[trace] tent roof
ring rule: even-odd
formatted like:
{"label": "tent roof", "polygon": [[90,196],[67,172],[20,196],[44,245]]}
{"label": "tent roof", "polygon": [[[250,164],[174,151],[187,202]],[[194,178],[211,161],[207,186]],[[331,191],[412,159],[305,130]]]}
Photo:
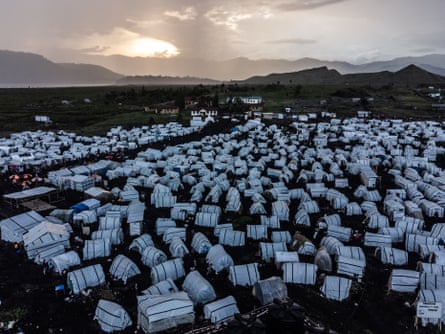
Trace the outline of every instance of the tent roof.
{"label": "tent roof", "polygon": [[40,187],[33,188],[26,190],[22,191],[3,195],[4,198],[13,200],[17,200],[29,198],[38,196],[42,196],[50,193],[57,190],[55,189],[57,188],[49,187],[42,186]]}

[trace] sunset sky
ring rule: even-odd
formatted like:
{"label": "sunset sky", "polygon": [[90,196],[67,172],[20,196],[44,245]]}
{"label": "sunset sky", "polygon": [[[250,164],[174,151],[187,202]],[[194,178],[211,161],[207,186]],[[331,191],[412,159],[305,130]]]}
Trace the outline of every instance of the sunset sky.
{"label": "sunset sky", "polygon": [[357,63],[433,53],[445,53],[445,0],[276,0],[272,1],[252,0],[158,0],[5,0],[0,2],[0,49],[40,53],[54,61],[77,61],[86,55],[119,55],[148,57],[183,57],[222,60],[238,57],[257,59],[271,58],[292,59],[311,57],[327,60],[344,60]]}

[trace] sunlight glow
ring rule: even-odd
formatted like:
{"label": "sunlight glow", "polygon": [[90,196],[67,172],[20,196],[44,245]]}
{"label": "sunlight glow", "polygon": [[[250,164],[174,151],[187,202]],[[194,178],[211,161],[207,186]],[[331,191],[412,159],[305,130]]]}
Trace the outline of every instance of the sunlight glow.
{"label": "sunlight glow", "polygon": [[149,38],[138,38],[132,42],[129,52],[132,56],[141,57],[161,57],[168,58],[173,57],[179,55],[179,51],[173,44],[160,40]]}

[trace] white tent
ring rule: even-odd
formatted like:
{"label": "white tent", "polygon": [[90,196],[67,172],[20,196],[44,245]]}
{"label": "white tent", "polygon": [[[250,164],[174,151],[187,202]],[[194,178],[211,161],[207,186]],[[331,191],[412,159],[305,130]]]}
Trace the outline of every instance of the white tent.
{"label": "white tent", "polygon": [[206,260],[210,267],[212,269],[217,273],[218,273],[222,270],[234,265],[234,262],[230,255],[226,252],[223,246],[219,244],[212,246],[209,250],[206,256]]}
{"label": "white tent", "polygon": [[141,262],[145,265],[151,268],[166,261],[167,261],[168,258],[166,254],[161,250],[153,246],[148,246],[143,250],[141,258]]}
{"label": "white tent", "polygon": [[270,277],[270,278],[258,281],[253,287],[252,294],[259,300],[262,305],[270,304],[276,299],[281,301],[287,299],[288,295],[287,286],[280,277]]}
{"label": "white tent", "polygon": [[195,217],[195,220],[194,224],[198,226],[209,227],[215,227],[218,223],[219,218],[219,214],[216,213],[198,212]]}
{"label": "white tent", "polygon": [[389,278],[388,285],[389,290],[398,292],[413,293],[417,288],[419,284],[420,273],[416,271],[403,269],[393,269]]}
{"label": "white tent", "polygon": [[140,270],[134,262],[127,257],[119,253],[114,259],[110,267],[109,271],[112,278],[122,280],[126,285],[127,280],[132,277],[141,274]]}
{"label": "white tent", "polygon": [[172,227],[165,230],[165,231],[163,235],[163,241],[168,244],[172,241],[173,238],[178,237],[184,241],[185,241],[186,237],[186,228],[184,227]]}
{"label": "white tent", "polygon": [[220,233],[219,238],[219,244],[234,247],[240,247],[245,245],[245,234],[247,234],[243,231],[239,231],[227,229],[223,229]]}
{"label": "white tent", "polygon": [[289,231],[272,231],[271,238],[272,242],[276,243],[279,242],[283,242],[287,244],[291,243],[292,241],[292,237]]}
{"label": "white tent", "polygon": [[65,252],[65,246],[62,244],[53,244],[55,245],[48,247],[50,248],[39,249],[36,254],[34,258],[34,262],[38,264],[42,264],[49,261],[52,257],[62,254]]}
{"label": "white tent", "polygon": [[57,245],[62,245],[66,248],[70,248],[70,234],[65,225],[56,224],[44,221],[30,229],[27,233],[23,235],[23,239],[24,247],[27,253],[29,259],[33,259],[40,251],[50,248]]}
{"label": "white tent", "polygon": [[154,244],[151,235],[147,234],[144,234],[134,239],[131,243],[129,247],[129,249],[132,249],[137,250],[138,253],[142,255],[144,249],[150,246],[154,246]]}
{"label": "white tent", "polygon": [[199,254],[206,254],[212,246],[207,236],[200,232],[196,232],[193,236],[191,244],[191,247]]}
{"label": "white tent", "polygon": [[138,326],[146,333],[154,333],[174,328],[182,324],[194,323],[194,314],[193,303],[185,292],[178,292],[165,295],[146,295],[138,297]]}
{"label": "white tent", "polygon": [[377,248],[375,251],[375,256],[380,259],[380,261],[384,264],[388,264],[396,266],[408,265],[408,252],[404,251],[404,250],[388,247],[383,247],[381,248]]}
{"label": "white tent", "polygon": [[327,231],[327,236],[334,237],[338,239],[339,241],[344,242],[349,242],[351,237],[352,231],[352,229],[347,227],[337,226],[333,225],[329,225]]}
{"label": "white tent", "polygon": [[179,290],[176,286],[174,282],[169,278],[165,280],[164,280],[152,285],[148,288],[146,290],[142,291],[142,293],[150,295],[163,295],[178,292]]}
{"label": "white tent", "polygon": [[123,307],[113,302],[104,299],[100,299],[97,306],[95,311],[94,320],[97,320],[102,331],[109,333],[117,331],[121,331],[133,324],[130,317]]}
{"label": "white tent", "polygon": [[69,272],[67,276],[67,283],[68,287],[74,294],[78,294],[84,289],[99,286],[105,284],[105,275],[102,267],[100,264],[96,264],[73,271]]}
{"label": "white tent", "polygon": [[102,239],[106,239],[110,240],[111,244],[114,245],[119,245],[123,242],[124,236],[123,232],[121,228],[117,229],[103,230],[99,230],[92,232],[91,237],[92,240]]}
{"label": "white tent", "polygon": [[273,216],[275,215],[270,216],[266,216],[262,215],[261,217],[260,215],[260,221],[261,225],[267,226],[269,228],[274,229],[278,229],[282,226],[280,226],[280,221],[278,216]]}
{"label": "white tent", "polygon": [[229,269],[229,279],[234,285],[249,286],[253,286],[260,278],[258,267],[258,263],[251,263],[247,264],[232,266]]}
{"label": "white tent", "polygon": [[437,245],[439,242],[439,240],[435,238],[426,236],[427,235],[415,234],[406,234],[405,239],[405,249],[409,252],[419,252],[419,246],[422,245]]}
{"label": "white tent", "polygon": [[224,224],[218,224],[214,229],[214,236],[219,237],[220,234],[223,229],[228,229],[233,230],[233,225],[230,223],[226,223]]}
{"label": "white tent", "polygon": [[185,271],[183,265],[182,259],[177,258],[175,259],[166,261],[157,265],[152,268],[151,275],[152,282],[155,283],[164,280],[168,278],[175,280],[184,276],[185,276]]}
{"label": "white tent", "polygon": [[0,225],[1,237],[3,241],[12,242],[23,242],[23,235],[43,221],[46,220],[41,215],[34,211],[29,211],[12,217],[10,217],[0,221]]}
{"label": "white tent", "polygon": [[235,298],[232,296],[228,296],[228,297],[209,303],[205,305],[203,310],[205,319],[209,319],[211,323],[218,324],[228,322],[233,316],[239,312]]}
{"label": "white tent", "polygon": [[282,242],[275,243],[261,242],[260,241],[259,245],[261,256],[263,261],[269,262],[275,257],[275,253],[278,251],[287,251],[287,248],[286,243]]}
{"label": "white tent", "polygon": [[171,255],[176,258],[178,257],[183,258],[187,253],[188,255],[189,251],[187,247],[180,237],[175,237],[173,238],[172,238],[170,243],[169,246],[169,250]]}
{"label": "white tent", "polygon": [[169,218],[157,218],[156,222],[155,223],[155,232],[159,237],[159,235],[163,235],[167,229],[174,227],[176,227],[176,222],[173,220]]}
{"label": "white tent", "polygon": [[299,262],[290,262],[282,264],[283,276],[283,281],[287,283],[303,284],[308,285],[314,285],[316,281],[317,273],[317,267],[315,264]]}
{"label": "white tent", "polygon": [[86,225],[90,225],[96,223],[97,221],[97,215],[95,210],[86,210],[81,212],[73,214],[73,220],[74,224],[78,225],[82,224]]}
{"label": "white tent", "polygon": [[445,276],[444,274],[440,274],[430,273],[424,271],[420,273],[420,289],[425,290],[432,290],[445,289]]}
{"label": "white tent", "polygon": [[94,240],[85,240],[85,241],[83,249],[83,260],[89,260],[102,257],[106,257],[110,256],[111,252],[111,243],[109,239],[98,239]]}
{"label": "white tent", "polygon": [[325,277],[323,284],[320,289],[323,296],[328,299],[339,301],[343,301],[349,297],[350,289],[352,284],[352,280],[345,278],[337,276],[331,276],[329,275]]}
{"label": "white tent", "polygon": [[358,259],[345,256],[338,256],[337,259],[337,273],[340,274],[346,275],[353,278],[355,277],[359,279],[361,279],[363,276],[365,270],[366,264],[366,260],[364,259]]}
{"label": "white tent", "polygon": [[392,244],[392,240],[390,235],[369,232],[367,231],[364,236],[364,245],[370,247],[391,247]]}
{"label": "white tent", "polygon": [[247,238],[249,238],[255,240],[262,240],[267,239],[267,226],[263,225],[247,225],[246,228],[247,234]]}
{"label": "white tent", "polygon": [[336,255],[338,254],[338,250],[340,247],[344,247],[343,243],[336,238],[331,236],[327,236],[329,237],[323,237],[320,243],[320,246],[324,246],[327,250],[327,252],[331,255]]}
{"label": "white tent", "polygon": [[194,303],[195,304],[205,304],[212,301],[216,299],[216,294],[214,289],[210,283],[196,270],[191,272],[186,276],[182,286],[183,290],[186,292]]}
{"label": "white tent", "polygon": [[[416,300],[417,303],[421,302],[422,303],[429,304],[440,303],[443,305],[445,302],[445,289],[437,289],[435,290],[420,290]],[[445,323],[445,308],[442,306],[442,315],[440,319],[432,318],[421,318],[422,324],[424,327],[428,324],[438,325],[440,322]]]}
{"label": "white tent", "polygon": [[79,255],[74,251],[70,251],[53,257],[49,260],[49,267],[54,271],[60,274],[61,274],[66,270],[67,270],[71,267],[75,266],[80,265],[81,261]]}

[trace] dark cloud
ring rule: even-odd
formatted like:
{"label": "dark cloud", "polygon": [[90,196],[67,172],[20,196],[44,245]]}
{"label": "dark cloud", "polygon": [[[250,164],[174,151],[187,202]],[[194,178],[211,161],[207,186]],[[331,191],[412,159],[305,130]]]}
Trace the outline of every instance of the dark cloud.
{"label": "dark cloud", "polygon": [[291,38],[287,39],[283,39],[267,41],[266,43],[273,44],[314,44],[318,43],[317,41],[312,39],[296,38]]}
{"label": "dark cloud", "polygon": [[283,11],[290,11],[307,10],[325,6],[346,1],[348,0],[295,0],[297,1],[279,3],[274,7],[276,8]]}

